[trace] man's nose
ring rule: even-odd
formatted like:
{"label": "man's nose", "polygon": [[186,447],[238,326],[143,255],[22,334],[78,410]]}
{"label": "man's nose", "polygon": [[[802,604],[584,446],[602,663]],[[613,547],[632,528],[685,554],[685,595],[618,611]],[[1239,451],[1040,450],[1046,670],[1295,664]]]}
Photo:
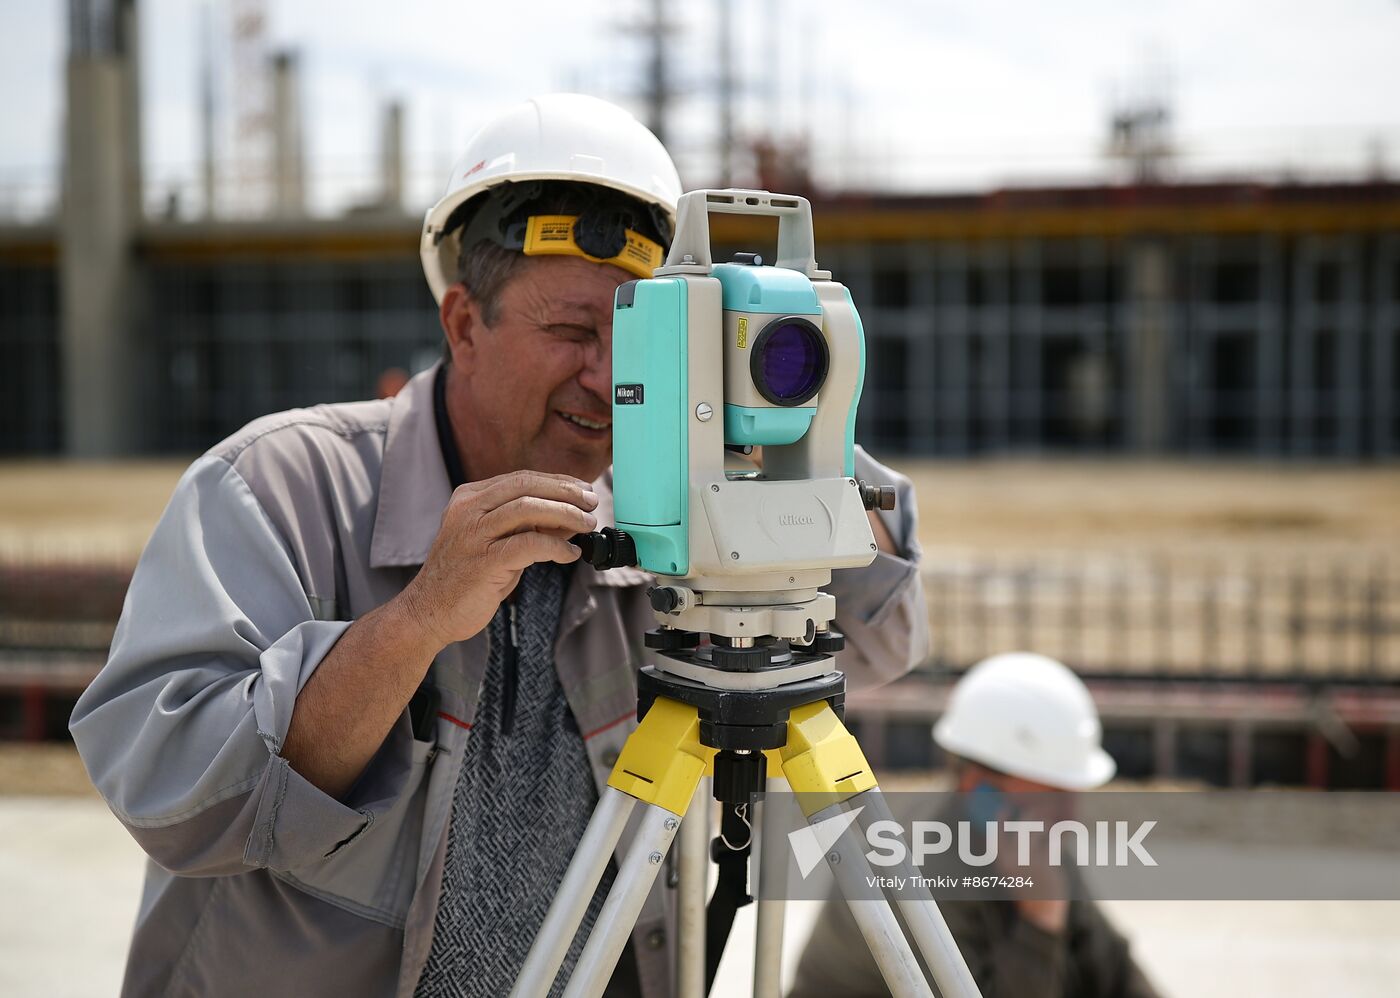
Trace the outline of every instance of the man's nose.
{"label": "man's nose", "polygon": [[585,353],[583,366],[578,377],[580,384],[591,393],[596,395],[605,405],[611,405],[612,396],[611,344],[610,339],[601,337],[588,347]]}

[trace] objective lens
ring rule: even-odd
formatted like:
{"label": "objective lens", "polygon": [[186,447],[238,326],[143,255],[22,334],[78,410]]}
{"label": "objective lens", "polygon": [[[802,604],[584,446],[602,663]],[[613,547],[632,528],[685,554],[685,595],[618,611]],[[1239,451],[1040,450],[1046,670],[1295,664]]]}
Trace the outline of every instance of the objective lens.
{"label": "objective lens", "polygon": [[795,406],[807,401],[819,390],[826,377],[829,360],[825,339],[819,329],[809,320],[796,317],[786,317],[772,322],[761,332],[754,345],[751,357],[751,373],[760,392],[768,401],[781,406]]}

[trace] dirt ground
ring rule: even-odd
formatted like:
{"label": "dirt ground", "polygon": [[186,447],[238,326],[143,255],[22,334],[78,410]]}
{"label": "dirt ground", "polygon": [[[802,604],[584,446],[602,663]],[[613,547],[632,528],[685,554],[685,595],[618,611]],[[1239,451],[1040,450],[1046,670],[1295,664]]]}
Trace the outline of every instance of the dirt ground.
{"label": "dirt ground", "polygon": [[919,499],[920,536],[926,546],[967,547],[990,552],[1025,552],[1040,549],[1178,549],[1183,545],[1205,549],[1223,544],[1262,549],[1290,546],[1359,549],[1400,546],[1400,467],[1367,468],[1249,463],[1035,460],[988,460],[971,462],[890,462],[913,478]]}
{"label": "dirt ground", "polygon": [[93,797],[97,796],[74,746],[65,742],[26,743],[22,742],[0,742],[0,796]]}
{"label": "dirt ground", "polygon": [[[1218,550],[1221,545],[1259,551],[1331,552],[1400,550],[1400,466],[1362,467],[1267,463],[1110,460],[992,459],[972,461],[889,461],[915,481],[919,501],[920,537],[926,548],[962,548],[993,554],[1061,550]],[[0,557],[32,555],[65,559],[133,558],[144,544],[184,467],[185,461],[95,462],[35,461],[0,463]]]}

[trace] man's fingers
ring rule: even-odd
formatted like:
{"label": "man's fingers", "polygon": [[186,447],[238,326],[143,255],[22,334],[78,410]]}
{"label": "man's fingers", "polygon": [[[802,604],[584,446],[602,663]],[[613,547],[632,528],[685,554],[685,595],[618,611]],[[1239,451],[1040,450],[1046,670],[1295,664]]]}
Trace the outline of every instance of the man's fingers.
{"label": "man's fingers", "polygon": [[[598,498],[591,485],[569,476],[559,476],[533,472],[519,472],[489,480],[481,489],[471,490],[471,500],[482,512],[488,512],[524,496],[529,496],[569,503],[581,509],[592,510],[598,505]],[[469,485],[461,488],[469,491]]]}
{"label": "man's fingers", "polygon": [[572,533],[589,532],[597,526],[597,519],[593,514],[568,503],[531,496],[522,496],[508,502],[483,516],[480,524],[488,536],[499,537],[517,533],[546,530],[568,530]]}
{"label": "man's fingers", "polygon": [[523,569],[532,564],[551,561],[560,564],[570,564],[581,556],[580,549],[559,538],[538,532],[527,532],[510,535],[495,542],[493,547],[506,564],[513,568]]}
{"label": "man's fingers", "polygon": [[459,488],[471,491],[481,491],[496,483],[509,479],[525,476],[575,482],[581,481],[574,476],[559,473],[541,472],[523,469],[486,479],[466,483]]}

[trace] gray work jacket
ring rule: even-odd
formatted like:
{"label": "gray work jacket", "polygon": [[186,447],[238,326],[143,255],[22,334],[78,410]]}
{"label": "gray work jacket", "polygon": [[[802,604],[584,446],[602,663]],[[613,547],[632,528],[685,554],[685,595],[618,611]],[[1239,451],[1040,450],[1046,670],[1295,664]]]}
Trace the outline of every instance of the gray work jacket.
{"label": "gray work jacket", "polygon": [[[298,692],[352,620],[395,597],[414,576],[434,540],[451,491],[439,447],[432,402],[433,369],[416,376],[395,399],[300,409],[261,418],[209,451],[186,471],[138,564],[106,665],[74,710],[70,728],[94,784],[151,859],[126,972],[126,995],[411,995],[428,952],[435,919],[451,802],[489,654],[485,633],[442,650],[428,673],[441,698],[430,740],[416,738],[407,710],[350,793],[338,800],[305,781],[280,755]],[[655,623],[645,592],[650,576],[637,569],[596,570],[579,563],[564,598],[555,649],[556,666],[601,789],[635,720],[635,672],[642,663],[642,634]],[[866,569],[837,571],[830,587],[848,643],[841,661],[854,687],[889,681],[927,655],[926,614],[919,580],[914,498],[908,481],[858,453],[858,474],[899,488],[897,511],[882,515],[907,559],[882,554]],[[675,907],[662,877],[641,914],[634,939],[642,987],[648,997],[668,994]],[[598,483],[600,524],[612,522],[607,476]]]}

